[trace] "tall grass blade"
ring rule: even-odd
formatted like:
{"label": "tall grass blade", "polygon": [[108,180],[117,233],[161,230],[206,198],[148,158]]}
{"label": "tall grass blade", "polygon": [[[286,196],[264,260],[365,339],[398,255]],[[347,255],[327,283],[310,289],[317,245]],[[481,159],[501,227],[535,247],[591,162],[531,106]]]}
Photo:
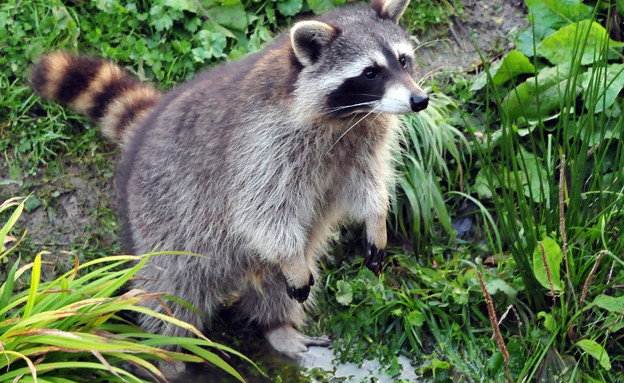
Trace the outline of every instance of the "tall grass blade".
{"label": "tall grass blade", "polygon": [[5,238],[8,233],[13,227],[19,218],[24,208],[24,204],[26,200],[25,198],[21,203],[17,204],[15,202],[7,201],[0,206],[0,212],[12,206],[18,205],[17,207],[11,215],[8,220],[3,226],[0,230],[0,262],[4,259],[8,253],[8,251],[4,252],[2,250]]}
{"label": "tall grass blade", "polygon": [[41,255],[48,252],[40,252],[35,258],[31,272],[31,281],[28,298],[22,317],[23,319],[27,319],[30,315],[32,311],[35,304],[35,300],[37,299],[37,293],[39,285],[41,272]]}
{"label": "tall grass blade", "polygon": [[[0,287],[1,291],[0,298],[0,308],[4,308],[9,304],[9,300],[13,292],[14,281],[16,271],[18,267],[20,260],[18,259],[13,265],[7,274],[7,278],[5,283]],[[6,312],[0,312],[0,322],[6,318]]]}
{"label": "tall grass blade", "polygon": [[208,351],[198,346],[191,344],[182,344],[181,346],[186,349],[203,358],[207,361],[213,364],[224,371],[225,371],[234,377],[241,382],[245,382],[242,376],[220,357],[214,353]]}

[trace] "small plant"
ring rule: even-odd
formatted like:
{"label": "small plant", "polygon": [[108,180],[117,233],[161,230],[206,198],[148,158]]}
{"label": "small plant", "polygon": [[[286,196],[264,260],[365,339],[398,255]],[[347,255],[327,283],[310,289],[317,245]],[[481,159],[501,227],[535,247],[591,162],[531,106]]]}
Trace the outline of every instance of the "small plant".
{"label": "small plant", "polygon": [[[36,255],[34,262],[20,267],[19,260],[15,261],[8,272],[6,282],[0,286],[0,382],[22,381],[27,382],[52,382],[61,379],[65,382],[104,381],[142,382],[146,381],[127,369],[129,365],[158,381],[166,380],[157,367],[159,362],[181,361],[199,363],[208,362],[224,370],[240,381],[245,380],[216,353],[225,352],[236,355],[254,365],[249,359],[234,350],[211,341],[191,325],[168,315],[159,314],[140,305],[144,301],[155,299],[161,301],[163,294],[132,290],[120,295],[115,294],[152,256],[172,256],[165,253],[154,253],[142,256],[110,256],[80,264],[76,255],[74,269],[49,282],[40,281],[41,269],[46,253]],[[182,327],[194,334],[196,338],[169,337],[146,333],[120,316],[123,312],[154,316],[173,325]],[[7,243],[8,234],[24,207],[24,201],[11,200],[0,206],[0,211],[16,206],[11,216],[0,232],[0,239]],[[30,272],[29,288],[23,291],[15,290],[16,282]],[[15,245],[0,252],[0,260],[6,257],[20,242],[16,241]],[[168,346],[176,346],[188,352],[179,352],[161,348]],[[137,263],[128,268],[129,263]]]}

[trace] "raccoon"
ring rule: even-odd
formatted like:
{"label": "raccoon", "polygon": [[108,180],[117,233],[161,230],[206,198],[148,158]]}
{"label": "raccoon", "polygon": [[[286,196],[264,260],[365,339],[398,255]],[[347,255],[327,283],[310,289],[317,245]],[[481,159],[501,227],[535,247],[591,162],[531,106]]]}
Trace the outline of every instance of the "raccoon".
{"label": "raccoon", "polygon": [[[264,50],[208,70],[166,94],[140,82],[118,66],[103,60],[60,53],[47,54],[31,71],[31,85],[43,97],[65,103],[98,121],[104,134],[119,143],[123,152],[118,181],[123,236],[128,252],[147,253],[154,249],[197,253],[204,256],[153,256],[141,271],[141,279],[134,286],[154,292],[165,292],[184,298],[203,313],[202,317],[180,305],[171,304],[174,316],[201,328],[224,303],[236,301],[236,311],[245,319],[261,327],[269,343],[278,351],[294,356],[306,351],[309,345],[328,345],[328,339],[307,337],[296,330],[304,324],[304,306],[312,306],[311,289],[318,274],[318,257],[323,254],[333,230],[346,220],[366,223],[365,265],[377,274],[382,271],[386,244],[386,217],[389,206],[389,189],[393,180],[393,152],[401,127],[399,115],[426,109],[429,99],[416,83],[414,48],[405,29],[398,23],[410,0],[373,0],[370,5],[352,5],[311,20],[300,21]],[[184,335],[185,330],[154,318],[140,318],[140,324],[145,330],[172,336]],[[150,308],[162,313],[164,309],[156,302]]]}

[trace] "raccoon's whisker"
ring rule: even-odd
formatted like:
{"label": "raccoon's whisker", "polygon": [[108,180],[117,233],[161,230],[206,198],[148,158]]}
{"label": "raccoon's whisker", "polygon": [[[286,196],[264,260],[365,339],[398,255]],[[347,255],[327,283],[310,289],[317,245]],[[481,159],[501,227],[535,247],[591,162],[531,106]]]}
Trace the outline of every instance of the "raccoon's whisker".
{"label": "raccoon's whisker", "polygon": [[327,155],[340,140],[350,131],[357,125],[371,114],[375,112],[380,108],[381,108],[381,105],[378,105],[370,111],[353,124],[341,134],[339,138],[335,141],[323,156],[324,159]]}
{"label": "raccoon's whisker", "polygon": [[[332,108],[320,114],[320,116],[324,116],[327,115],[343,110],[360,106],[374,105],[374,104],[379,102],[377,101],[371,101],[369,102],[358,103],[354,104],[348,105]],[[354,117],[358,115],[362,111],[354,110],[345,115],[354,114]],[[350,124],[352,120],[347,123]]]}
{"label": "raccoon's whisker", "polygon": [[375,114],[375,116],[371,122],[371,123],[376,121],[377,117],[378,119],[380,115],[381,116],[385,111],[386,110],[381,110],[380,112]]}
{"label": "raccoon's whisker", "polygon": [[365,102],[359,103],[343,106],[333,108],[328,111],[328,114],[331,113],[335,112],[340,110],[347,109],[354,107],[367,105],[371,105],[379,101],[368,101],[370,102]]}

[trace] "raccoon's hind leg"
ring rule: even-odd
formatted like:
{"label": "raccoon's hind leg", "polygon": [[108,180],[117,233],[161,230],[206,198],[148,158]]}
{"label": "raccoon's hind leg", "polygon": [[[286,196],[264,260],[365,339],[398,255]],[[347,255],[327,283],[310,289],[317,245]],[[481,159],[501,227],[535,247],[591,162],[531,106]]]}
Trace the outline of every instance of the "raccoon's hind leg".
{"label": "raccoon's hind leg", "polygon": [[325,337],[315,338],[301,334],[294,328],[305,324],[305,314],[302,305],[289,297],[285,288],[285,279],[278,266],[266,267],[260,274],[253,275],[253,281],[238,303],[241,315],[256,323],[263,329],[265,337],[274,349],[290,357],[296,358],[308,350],[308,346],[327,346],[331,344],[330,339]]}

